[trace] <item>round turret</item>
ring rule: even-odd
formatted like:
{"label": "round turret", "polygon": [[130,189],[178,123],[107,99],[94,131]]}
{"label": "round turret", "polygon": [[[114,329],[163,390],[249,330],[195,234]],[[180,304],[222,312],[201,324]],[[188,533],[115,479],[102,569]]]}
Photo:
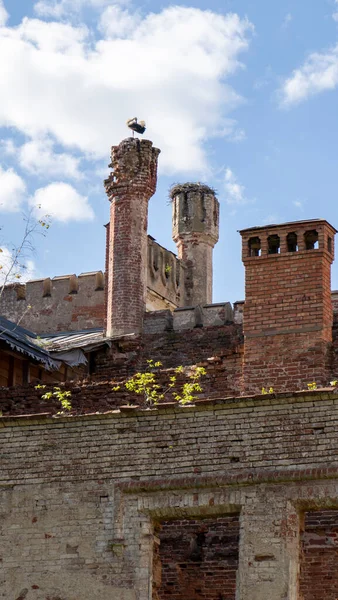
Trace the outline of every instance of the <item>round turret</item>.
{"label": "round turret", "polygon": [[172,234],[178,250],[178,255],[185,266],[185,295],[182,305],[191,306],[199,304],[210,304],[212,300],[212,251],[219,238],[219,203],[213,189],[206,185],[199,183],[175,184],[170,191],[173,209],[172,226]]}

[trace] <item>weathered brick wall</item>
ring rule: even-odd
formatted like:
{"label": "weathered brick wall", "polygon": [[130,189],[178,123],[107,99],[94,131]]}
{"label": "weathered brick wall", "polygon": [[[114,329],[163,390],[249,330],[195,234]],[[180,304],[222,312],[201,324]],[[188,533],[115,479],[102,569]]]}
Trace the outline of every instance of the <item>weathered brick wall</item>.
{"label": "weathered brick wall", "polygon": [[[210,519],[165,521],[159,525],[155,533],[159,539],[157,546],[157,558],[154,562],[154,584],[153,600],[209,600],[235,600],[236,592],[236,577],[238,565],[239,531],[239,515],[231,515]],[[155,576],[159,575],[157,582]]]}
{"label": "weathered brick wall", "polygon": [[304,527],[301,537],[301,561],[300,584],[300,595],[303,600],[337,600],[338,594],[338,510],[328,510],[326,511],[320,511],[308,512],[305,514]]}
{"label": "weathered brick wall", "polygon": [[0,418],[0,516],[1,538],[0,597],[30,600],[90,600],[98,596],[104,600],[148,600],[152,584],[154,524],[159,521],[208,518],[214,519],[226,514],[240,514],[239,564],[237,578],[237,595],[243,600],[296,600],[301,512],[315,506],[320,510],[338,505],[338,443],[336,432],[338,417],[338,399],[335,393],[322,391],[289,396],[284,395],[198,403],[197,407],[138,411],[132,410],[91,416],[49,419],[41,418]]}
{"label": "weathered brick wall", "polygon": [[6,286],[0,300],[0,312],[2,316],[36,333],[51,333],[63,331],[70,331],[102,327],[105,313],[104,298],[104,274],[100,271],[96,273],[85,273],[78,276],[63,276],[50,279],[31,281],[26,284],[15,284]]}
{"label": "weathered brick wall", "polygon": [[[330,278],[331,265],[334,255],[333,243],[334,229],[325,221],[303,222],[249,229],[241,232],[243,239],[243,260],[246,270],[245,278],[246,286],[244,317],[245,356],[243,378],[245,388],[248,393],[255,392],[259,381],[265,381],[264,385],[274,385],[278,390],[299,389],[301,376],[325,385],[330,377],[332,332],[332,308]],[[319,247],[315,249],[308,249],[306,242],[308,232],[315,231],[318,238]],[[293,248],[288,245],[288,235],[295,236],[296,244]],[[272,238],[279,245],[271,247]]]}
{"label": "weathered brick wall", "polygon": [[[74,414],[110,410],[129,403],[143,405],[145,400],[140,396],[127,392],[123,383],[138,370],[147,369],[147,359],[161,360],[164,366],[159,373],[159,382],[166,388],[173,373],[170,369],[181,365],[188,367],[197,364],[205,367],[207,374],[201,381],[203,391],[200,397],[236,396],[240,394],[242,364],[241,327],[231,325],[211,328],[198,328],[191,331],[178,333],[170,332],[160,335],[134,336],[124,338],[112,344],[111,348],[100,352],[96,359],[97,374],[89,380],[70,382],[61,385],[62,389],[70,390],[72,395],[71,400]],[[46,392],[54,389],[49,379],[44,390],[36,389],[36,382],[25,386],[6,388],[0,388],[0,410],[4,415],[15,414],[53,413],[60,411],[60,404],[55,400],[44,401],[40,397]],[[184,375],[178,378],[178,389],[186,379]],[[121,386],[120,390],[113,391],[117,384]],[[169,396],[164,400],[172,402],[173,397]]]}
{"label": "weathered brick wall", "polygon": [[107,336],[114,336],[138,332],[142,330],[143,319],[146,306],[148,263],[147,259],[148,241],[147,234],[148,212],[148,201],[155,192],[157,179],[157,162],[160,151],[153,147],[152,141],[129,138],[122,141],[119,146],[113,146],[111,155],[113,171],[105,182],[105,187],[110,203],[109,252],[107,286]]}

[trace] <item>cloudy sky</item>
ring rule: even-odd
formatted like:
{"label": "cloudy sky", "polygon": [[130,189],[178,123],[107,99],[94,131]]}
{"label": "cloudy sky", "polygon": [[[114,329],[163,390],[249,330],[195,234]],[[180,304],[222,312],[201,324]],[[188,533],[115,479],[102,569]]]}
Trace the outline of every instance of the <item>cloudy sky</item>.
{"label": "cloudy sky", "polygon": [[[160,243],[174,250],[171,234],[171,211],[168,201],[168,188],[173,182],[202,181],[216,187],[221,205],[221,238],[215,249],[214,302],[244,298],[244,273],[240,259],[240,239],[237,229],[274,222],[323,217],[338,227],[337,193],[338,163],[338,0],[183,0],[173,4],[165,0],[0,0],[0,220],[3,248],[19,242],[25,213],[39,205],[41,214],[52,214],[52,225],[46,236],[35,238],[36,253],[29,260],[29,276],[41,277],[98,270],[104,267],[104,223],[108,221],[109,207],[101,181],[107,176],[110,147],[129,135],[124,121],[135,115],[147,122],[147,135],[161,151],[158,190],[150,204],[149,231]],[[338,288],[338,266],[333,268],[333,288]]]}

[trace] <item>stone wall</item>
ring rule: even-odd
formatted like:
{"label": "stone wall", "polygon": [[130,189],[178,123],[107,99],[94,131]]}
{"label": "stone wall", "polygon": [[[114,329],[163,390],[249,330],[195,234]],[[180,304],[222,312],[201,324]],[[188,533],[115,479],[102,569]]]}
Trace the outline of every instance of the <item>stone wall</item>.
{"label": "stone wall", "polygon": [[187,519],[217,519],[229,514],[240,515],[239,556],[237,578],[237,597],[243,600],[295,600],[299,598],[298,581],[303,513],[311,510],[336,509],[338,505],[338,442],[336,434],[338,415],[338,398],[334,392],[323,391],[300,394],[200,402],[194,407],[158,409],[145,411],[126,410],[80,417],[1,417],[0,422],[1,457],[0,502],[1,552],[0,575],[0,598],[19,600],[91,600],[94,596],[106,600],[151,600],[154,547],[157,522]]}

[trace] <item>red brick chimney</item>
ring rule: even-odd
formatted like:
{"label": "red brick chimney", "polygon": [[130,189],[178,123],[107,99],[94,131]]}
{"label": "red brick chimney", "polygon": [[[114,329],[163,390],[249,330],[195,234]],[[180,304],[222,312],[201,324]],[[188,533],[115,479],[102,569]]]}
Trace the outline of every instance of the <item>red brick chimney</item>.
{"label": "red brick chimney", "polygon": [[332,337],[331,266],[334,259],[334,237],[336,230],[325,220],[318,219],[240,230],[242,238],[242,256],[245,267],[244,346],[244,374],[243,386],[245,394],[260,392],[262,386],[266,388],[273,387],[275,391],[305,389],[308,383],[315,382],[320,385],[328,384]]}
{"label": "red brick chimney", "polygon": [[107,268],[108,277],[107,286],[107,322],[106,333],[107,337],[141,332],[146,303],[147,277],[147,239],[148,201],[156,191],[157,175],[157,163],[160,150],[154,148],[151,141],[134,138],[124,139],[118,146],[112,146],[110,167],[114,170],[105,182],[106,192],[111,203]]}

